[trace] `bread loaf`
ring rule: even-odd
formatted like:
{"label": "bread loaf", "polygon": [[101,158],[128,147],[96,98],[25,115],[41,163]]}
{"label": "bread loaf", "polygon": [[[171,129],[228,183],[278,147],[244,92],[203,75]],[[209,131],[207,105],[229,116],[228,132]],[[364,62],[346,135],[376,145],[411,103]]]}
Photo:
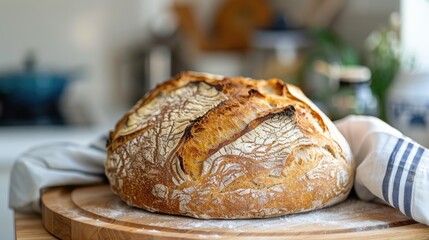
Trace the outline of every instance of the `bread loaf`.
{"label": "bread loaf", "polygon": [[349,146],[330,120],[296,87],[276,79],[265,81],[240,77],[232,78],[193,72],[186,72],[158,86],[137,103],[118,123],[110,135],[107,145],[108,151],[105,170],[113,192],[130,205],[150,211],[204,218],[234,219],[245,218],[263,218],[313,210],[337,203],[346,198],[352,186],[353,166]]}

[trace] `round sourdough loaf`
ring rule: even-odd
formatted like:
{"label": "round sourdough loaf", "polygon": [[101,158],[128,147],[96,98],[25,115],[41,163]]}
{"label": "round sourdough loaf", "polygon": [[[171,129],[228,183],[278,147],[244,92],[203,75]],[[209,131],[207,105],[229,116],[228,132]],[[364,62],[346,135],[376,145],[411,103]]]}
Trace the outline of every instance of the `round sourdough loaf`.
{"label": "round sourdough loaf", "polygon": [[331,121],[296,87],[276,79],[266,81],[239,77],[231,78],[201,73],[186,72],[158,86],[137,103],[118,123],[110,135],[107,145],[108,150],[105,170],[113,192],[130,205],[150,211],[204,218],[234,219],[243,218],[263,218],[313,210],[337,203],[346,198],[351,188],[353,179],[353,163],[348,145]]}

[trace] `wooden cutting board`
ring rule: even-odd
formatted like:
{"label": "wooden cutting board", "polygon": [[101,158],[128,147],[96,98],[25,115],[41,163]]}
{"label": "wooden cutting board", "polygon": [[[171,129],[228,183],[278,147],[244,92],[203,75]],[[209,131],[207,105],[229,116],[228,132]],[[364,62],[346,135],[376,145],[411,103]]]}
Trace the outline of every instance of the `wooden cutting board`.
{"label": "wooden cutting board", "polygon": [[61,239],[170,239],[174,238],[187,239],[306,239],[338,239],[349,238],[384,239],[424,239],[429,237],[429,227],[412,221],[395,209],[384,205],[364,202],[351,198],[342,203],[332,207],[316,211],[267,219],[235,220],[203,220],[148,212],[140,209],[129,207],[111,192],[108,184],[75,188],[69,187],[52,188],[44,192],[42,196],[42,221],[45,228],[52,234]]}

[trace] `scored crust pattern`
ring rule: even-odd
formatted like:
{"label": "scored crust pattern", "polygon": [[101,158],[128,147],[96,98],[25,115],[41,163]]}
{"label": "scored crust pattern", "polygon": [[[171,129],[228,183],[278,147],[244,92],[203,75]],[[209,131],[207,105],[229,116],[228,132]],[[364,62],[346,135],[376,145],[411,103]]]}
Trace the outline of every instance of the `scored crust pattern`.
{"label": "scored crust pattern", "polygon": [[206,74],[187,72],[157,87],[140,101],[119,121],[108,142],[108,155],[105,164],[107,176],[115,193],[130,205],[153,211],[203,218],[262,218],[312,210],[336,203],[344,199],[350,191],[353,175],[349,147],[332,123],[295,87],[276,79],[267,81],[242,78],[227,78]]}

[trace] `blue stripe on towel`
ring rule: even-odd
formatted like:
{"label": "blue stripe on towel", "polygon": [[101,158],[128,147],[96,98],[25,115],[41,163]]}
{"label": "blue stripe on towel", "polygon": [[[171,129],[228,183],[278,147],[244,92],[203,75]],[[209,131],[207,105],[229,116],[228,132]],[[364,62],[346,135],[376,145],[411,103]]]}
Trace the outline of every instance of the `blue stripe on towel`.
{"label": "blue stripe on towel", "polygon": [[411,204],[414,179],[417,167],[424,152],[424,148],[420,147],[419,147],[418,151],[413,159],[408,172],[405,184],[404,197],[404,213],[411,218],[412,218],[411,208]]}
{"label": "blue stripe on towel", "polygon": [[401,137],[397,142],[389,158],[385,175],[383,181],[382,185],[382,189],[383,197],[386,202],[390,202],[388,196],[390,180],[392,173],[392,171],[396,157],[397,153],[399,150],[404,141]]}
{"label": "blue stripe on towel", "polygon": [[411,151],[414,146],[414,144],[410,142],[409,142],[405,151],[401,159],[399,164],[395,175],[394,180],[392,195],[392,203],[395,208],[399,209],[399,189],[405,164],[408,160]]}

